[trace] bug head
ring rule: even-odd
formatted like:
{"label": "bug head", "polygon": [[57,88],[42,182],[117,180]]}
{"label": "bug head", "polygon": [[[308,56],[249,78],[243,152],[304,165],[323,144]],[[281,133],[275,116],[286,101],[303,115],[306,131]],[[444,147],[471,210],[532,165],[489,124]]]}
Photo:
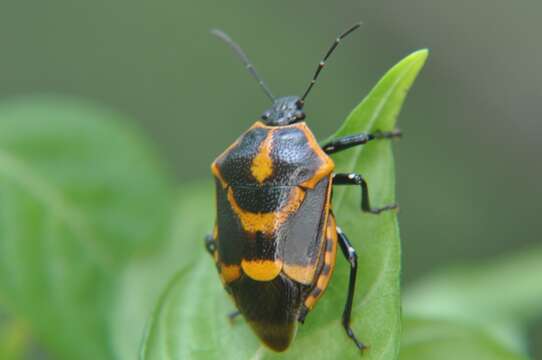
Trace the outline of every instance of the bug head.
{"label": "bug head", "polygon": [[281,97],[274,100],[271,108],[264,112],[261,117],[267,126],[282,126],[301,121],[306,117],[303,109],[304,102],[299,96],[288,96],[286,97]]}

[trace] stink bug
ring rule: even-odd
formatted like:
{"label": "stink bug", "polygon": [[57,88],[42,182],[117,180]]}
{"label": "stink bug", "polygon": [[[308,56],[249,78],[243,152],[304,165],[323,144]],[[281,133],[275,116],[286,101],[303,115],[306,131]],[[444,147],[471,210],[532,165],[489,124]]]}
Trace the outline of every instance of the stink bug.
{"label": "stink bug", "polygon": [[357,264],[356,252],[346,236],[336,224],[331,205],[333,186],[354,185],[361,188],[361,211],[375,214],[396,208],[395,204],[377,208],[370,207],[368,186],[362,175],[334,173],[334,163],[329,154],[367,143],[374,139],[391,138],[401,136],[398,130],[373,134],[358,134],[336,139],[320,147],[305,121],[304,103],[328,58],[339,44],[341,40],[361,25],[355,24],[336,39],[319,64],[310,83],[301,97],[293,96],[275,98],[239,46],[220,30],[211,31],[232,47],[272,102],[271,108],[214,161],[211,167],[216,185],[216,220],[213,233],[205,238],[206,248],[214,259],[221,281],[238,308],[231,316],[242,314],[261,341],[271,349],[278,352],[286,350],[295,336],[298,322],[302,323],[326,290],[333,272],[338,245],[351,266],[347,297],[342,316],[342,325],[359,350],[366,347],[359,341],[350,326],[350,320],[356,280]]}

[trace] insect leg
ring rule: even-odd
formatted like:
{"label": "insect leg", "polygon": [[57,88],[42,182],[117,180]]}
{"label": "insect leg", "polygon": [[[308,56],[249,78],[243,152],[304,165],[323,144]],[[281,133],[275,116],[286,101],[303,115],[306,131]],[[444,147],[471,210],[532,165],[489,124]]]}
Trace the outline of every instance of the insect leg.
{"label": "insect leg", "polygon": [[337,229],[337,233],[341,249],[345,257],[351,265],[347,298],[342,317],[342,324],[347,334],[355,343],[357,347],[361,350],[365,349],[366,347],[363,343],[358,340],[353,331],[350,325],[352,307],[355,289],[357,269],[357,255],[355,250],[346,236],[338,226]]}
{"label": "insect leg", "polygon": [[398,138],[402,136],[400,129],[396,129],[391,131],[385,132],[377,132],[372,134],[362,133],[342,137],[331,141],[327,143],[322,147],[324,151],[328,154],[330,154],[348,149],[355,146],[365,144],[370,141],[376,139],[385,139]]}
{"label": "insect leg", "polygon": [[227,315],[230,322],[233,323],[234,320],[241,314],[240,311],[236,310],[232,312],[231,312]]}
{"label": "insect leg", "polygon": [[365,180],[360,174],[350,173],[352,174],[334,174],[333,181],[333,185],[356,185],[360,186],[362,191],[361,208],[362,211],[374,214],[379,214],[380,212],[395,209],[398,207],[397,204],[393,204],[377,208],[372,208],[370,204],[369,194],[367,182]]}
{"label": "insect leg", "polygon": [[216,245],[212,235],[210,234],[209,234],[205,236],[204,241],[205,246],[207,251],[213,256],[216,250]]}

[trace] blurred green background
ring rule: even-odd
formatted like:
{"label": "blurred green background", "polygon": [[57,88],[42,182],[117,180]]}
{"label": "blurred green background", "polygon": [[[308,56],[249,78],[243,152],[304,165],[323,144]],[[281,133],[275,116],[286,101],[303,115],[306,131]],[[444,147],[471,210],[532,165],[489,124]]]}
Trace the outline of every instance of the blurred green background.
{"label": "blurred green background", "polygon": [[[406,103],[398,123],[406,136],[394,146],[397,160],[397,191],[401,209],[400,219],[404,253],[404,279],[406,283],[439,266],[514,252],[540,242],[539,216],[542,205],[540,150],[542,131],[540,100],[542,93],[542,50],[540,46],[542,1],[440,1],[430,0],[398,1],[225,1],[57,0],[40,1],[2,0],[0,4],[0,98],[39,93],[67,94],[91,99],[131,116],[149,133],[179,181],[210,179],[209,163],[262,113],[270,103],[226,45],[209,35],[209,28],[222,28],[240,43],[276,95],[301,94],[327,46],[342,29],[360,20],[365,24],[360,31],[346,41],[330,61],[306,104],[307,120],[319,138],[327,137],[389,67],[413,50],[427,47],[431,52],[429,60]],[[534,353],[542,353],[540,343]]]}

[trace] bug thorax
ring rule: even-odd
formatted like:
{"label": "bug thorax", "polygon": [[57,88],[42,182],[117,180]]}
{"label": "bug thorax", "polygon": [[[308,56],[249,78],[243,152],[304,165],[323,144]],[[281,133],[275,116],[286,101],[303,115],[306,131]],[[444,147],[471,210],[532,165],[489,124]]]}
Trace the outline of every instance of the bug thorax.
{"label": "bug thorax", "polygon": [[296,96],[288,96],[286,97],[281,97],[274,100],[272,107],[263,113],[262,118],[266,125],[271,126],[282,126],[291,124],[296,122],[301,121],[305,118],[305,114],[303,110],[303,106],[304,104],[302,99]]}

